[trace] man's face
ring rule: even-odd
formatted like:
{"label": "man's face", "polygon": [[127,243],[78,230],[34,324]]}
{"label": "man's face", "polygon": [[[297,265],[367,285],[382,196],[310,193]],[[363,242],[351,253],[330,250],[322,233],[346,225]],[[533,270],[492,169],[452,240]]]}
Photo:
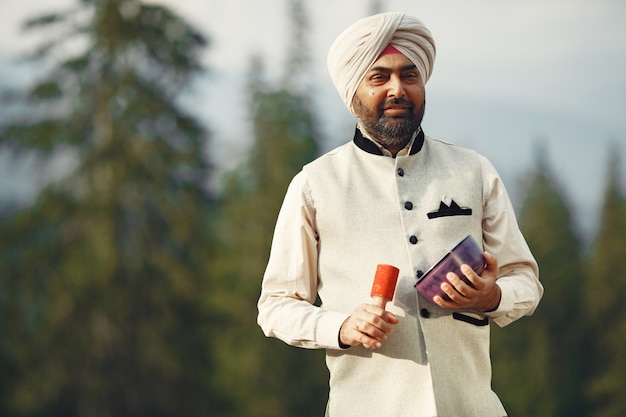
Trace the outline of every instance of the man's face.
{"label": "man's face", "polygon": [[424,114],[425,104],[424,84],[416,67],[407,57],[401,54],[388,54],[380,57],[372,66],[359,85],[353,99],[353,108],[363,127],[375,140],[394,154],[406,145],[420,125]]}

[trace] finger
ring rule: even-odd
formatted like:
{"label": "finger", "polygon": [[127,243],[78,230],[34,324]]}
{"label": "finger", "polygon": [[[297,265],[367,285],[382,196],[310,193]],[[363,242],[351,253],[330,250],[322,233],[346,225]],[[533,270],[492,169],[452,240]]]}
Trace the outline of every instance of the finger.
{"label": "finger", "polygon": [[365,321],[362,319],[353,315],[351,315],[345,320],[340,329],[340,333],[339,338],[341,343],[348,345],[353,346],[363,343],[363,337],[362,328]]}
{"label": "finger", "polygon": [[496,257],[490,253],[485,251],[483,254],[485,258],[485,260],[487,264],[487,270],[493,273],[497,273],[498,266]]}
{"label": "finger", "polygon": [[378,317],[382,318],[385,322],[390,323],[394,323],[398,321],[398,320],[394,314],[382,308],[372,304],[368,304],[364,306],[363,310],[366,314],[368,318]]}
{"label": "finger", "polygon": [[364,314],[360,314],[359,318],[386,333],[390,332],[392,328],[392,325],[396,324],[400,321],[394,314],[374,305],[368,305],[363,311]]}
{"label": "finger", "polygon": [[370,338],[382,341],[386,340],[391,332],[391,327],[382,320],[378,318],[378,323],[376,324],[369,322],[360,322],[359,325],[358,330],[362,333],[370,337]]}
{"label": "finger", "polygon": [[446,277],[448,281],[441,284],[441,288],[454,302],[459,302],[461,297],[466,298],[470,296],[472,290],[472,287],[462,280],[454,273],[448,273]]}
{"label": "finger", "polygon": [[362,321],[358,321],[355,327],[357,334],[354,339],[357,344],[361,344],[365,347],[370,349],[374,349],[382,347],[382,340],[377,340],[379,339],[373,337],[368,333],[368,329],[372,326],[367,323]]}
{"label": "finger", "polygon": [[470,288],[463,289],[462,293],[467,296],[471,296],[474,292],[473,290],[479,290],[484,287],[484,283],[481,277],[467,264],[464,264],[460,266],[462,274],[466,277],[469,282],[469,285],[466,281],[462,281]]}
{"label": "finger", "polygon": [[[364,304],[357,307],[354,312],[346,321],[342,335],[342,342],[352,346],[361,344],[367,348],[380,348],[383,341],[387,340],[392,331],[392,325],[398,323],[399,319],[391,313],[374,305]],[[349,344],[344,338],[343,334],[345,334],[345,339],[349,339]]]}
{"label": "finger", "polygon": [[387,311],[386,310],[382,316],[381,316],[385,321],[391,325],[393,325],[399,323],[399,319],[392,313]]}
{"label": "finger", "polygon": [[457,309],[460,307],[457,303],[450,300],[447,300],[442,297],[438,295],[437,295],[433,297],[433,302],[439,306],[445,309]]}

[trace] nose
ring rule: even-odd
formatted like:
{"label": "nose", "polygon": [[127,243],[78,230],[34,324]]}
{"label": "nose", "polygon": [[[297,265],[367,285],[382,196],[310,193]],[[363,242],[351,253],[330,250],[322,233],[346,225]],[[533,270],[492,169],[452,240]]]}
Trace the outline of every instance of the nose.
{"label": "nose", "polygon": [[389,80],[388,87],[388,97],[392,97],[399,98],[404,96],[405,94],[404,86],[400,77],[396,76],[392,76]]}

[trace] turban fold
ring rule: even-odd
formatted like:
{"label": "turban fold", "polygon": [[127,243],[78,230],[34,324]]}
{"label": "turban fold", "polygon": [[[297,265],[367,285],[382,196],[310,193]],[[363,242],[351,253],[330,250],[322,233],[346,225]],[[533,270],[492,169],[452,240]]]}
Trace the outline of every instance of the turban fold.
{"label": "turban fold", "polygon": [[363,77],[385,48],[390,44],[392,45],[415,64],[424,83],[429,79],[434,63],[436,49],[432,35],[423,23],[418,19],[403,13],[392,12],[379,14],[361,19],[343,31],[331,46],[327,58],[327,66],[332,80],[346,106],[354,113],[352,106],[352,99]]}

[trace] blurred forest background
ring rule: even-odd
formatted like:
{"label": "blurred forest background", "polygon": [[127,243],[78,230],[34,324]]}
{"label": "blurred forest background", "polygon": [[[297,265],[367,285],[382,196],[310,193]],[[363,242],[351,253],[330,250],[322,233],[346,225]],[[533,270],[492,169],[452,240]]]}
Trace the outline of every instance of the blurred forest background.
{"label": "blurred forest background", "polygon": [[[262,56],[250,58],[246,90],[248,119],[254,142],[249,154],[238,166],[218,178],[210,159],[211,137],[208,127],[185,107],[181,96],[204,68],[199,58],[211,39],[166,7],[129,0],[80,0],[70,9],[31,18],[24,28],[46,34],[28,59],[45,69],[34,84],[24,91],[1,79],[0,151],[14,161],[28,161],[42,185],[34,204],[24,207],[11,200],[0,201],[0,416],[272,416],[323,416],[328,386],[323,352],[293,348],[263,336],[256,323],[256,303],[276,216],[289,180],[306,163],[321,153],[323,140],[310,94],[291,74],[307,74],[307,14],[303,0],[289,0],[290,46],[284,76],[274,84],[266,81]],[[518,209],[520,225],[539,263],[546,294],[534,316],[501,329],[492,325],[494,385],[511,416],[626,416],[626,307],[626,199],[618,152],[607,149],[607,170],[600,220],[590,244],[584,244],[572,219],[573,208],[539,145],[535,165],[524,182],[524,197]],[[73,168],[58,179],[52,169],[60,159]]]}

